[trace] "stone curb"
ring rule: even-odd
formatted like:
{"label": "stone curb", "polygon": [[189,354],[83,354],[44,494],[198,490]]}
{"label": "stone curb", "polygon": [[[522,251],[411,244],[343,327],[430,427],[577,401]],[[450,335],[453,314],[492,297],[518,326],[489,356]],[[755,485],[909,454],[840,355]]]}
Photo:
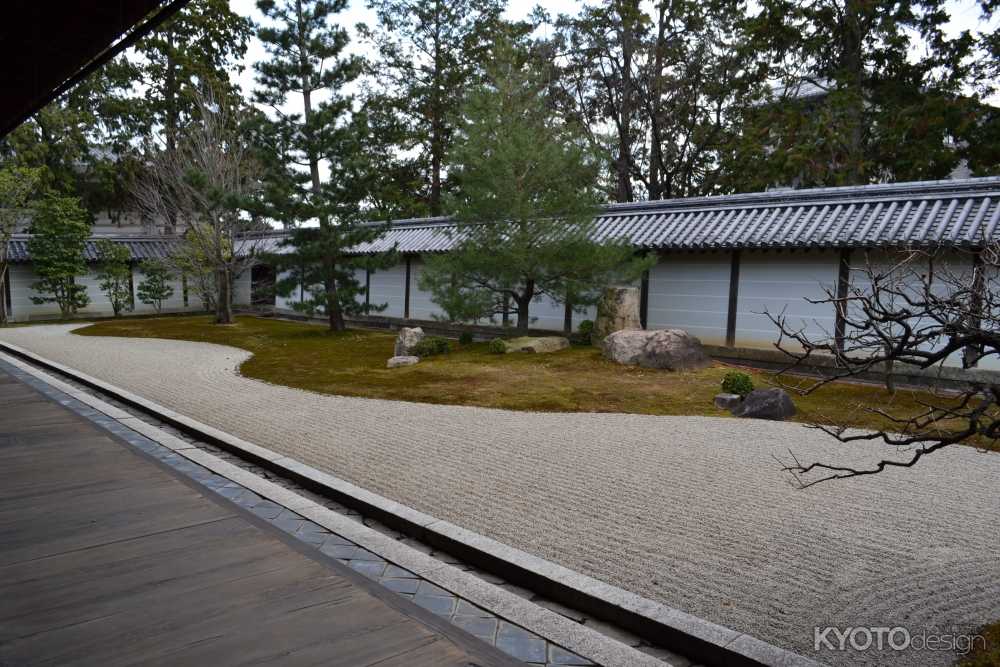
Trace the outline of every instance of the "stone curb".
{"label": "stone curb", "polygon": [[[390,500],[327,473],[204,424],[103,381],[0,340],[0,350],[63,375],[154,416],[161,421],[283,476],[410,536],[562,604],[578,609],[707,665],[779,665],[783,667],[814,667],[821,663],[747,635],[656,602],[537,557]],[[176,439],[106,403],[100,410],[150,438],[154,429],[167,438],[153,438],[188,458],[259,493],[356,542],[414,572],[585,657],[605,665],[644,665],[651,657],[596,632],[418,552],[360,524]],[[102,402],[69,385],[48,379],[56,386],[86,403]],[[623,649],[632,654],[623,662]]]}

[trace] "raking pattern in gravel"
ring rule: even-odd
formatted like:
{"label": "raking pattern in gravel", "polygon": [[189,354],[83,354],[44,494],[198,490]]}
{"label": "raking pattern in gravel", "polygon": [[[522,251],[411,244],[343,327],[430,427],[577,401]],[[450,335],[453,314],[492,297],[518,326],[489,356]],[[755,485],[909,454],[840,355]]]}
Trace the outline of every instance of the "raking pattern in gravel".
{"label": "raking pattern in gravel", "polygon": [[797,424],[700,417],[530,413],[320,395],[239,377],[236,369],[250,354],[235,348],[192,342],[71,336],[72,324],[0,330],[0,338],[114,384],[235,435],[293,457],[417,509],[650,598],[831,664],[950,664],[955,657],[947,652],[813,652],[813,626],[889,626],[968,631],[984,621],[1000,618],[1000,456],[957,446],[933,455],[916,468],[798,490],[780,473],[772,455],[785,455],[790,447],[800,458],[857,462],[888,454],[872,445],[845,446]]}

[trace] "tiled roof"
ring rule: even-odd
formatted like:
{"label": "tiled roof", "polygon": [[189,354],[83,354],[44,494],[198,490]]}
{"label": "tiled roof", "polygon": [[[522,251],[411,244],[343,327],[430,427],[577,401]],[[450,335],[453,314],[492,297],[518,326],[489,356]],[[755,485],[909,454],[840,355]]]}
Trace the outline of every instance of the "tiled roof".
{"label": "tiled roof", "polygon": [[[595,237],[599,239],[624,239],[637,247],[653,249],[687,249],[790,248],[976,246],[1000,237],[1000,177],[800,190],[666,200],[604,206],[596,220]],[[456,241],[456,226],[445,218],[396,221],[381,239],[358,248],[361,253],[381,252],[395,247],[402,253],[446,252]]]}
{"label": "tiled roof", "polygon": [[[161,259],[167,257],[174,246],[179,243],[181,239],[157,237],[108,237],[115,242],[128,248],[134,260]],[[8,259],[12,262],[25,262],[30,260],[28,246],[30,235],[15,235],[8,243]],[[96,243],[99,239],[95,237],[90,239],[85,243],[84,256],[88,262],[95,262],[99,260],[99,256]]]}
{"label": "tiled roof", "polygon": [[[925,247],[945,246],[972,247],[1000,239],[1000,177],[794,190],[606,205],[598,214],[593,235],[598,239],[622,239],[639,248],[670,250],[699,250],[753,248]],[[459,238],[458,227],[448,217],[396,220],[380,238],[355,249],[360,255],[395,250],[405,254],[443,252],[453,247]],[[127,246],[136,260],[164,257],[179,239],[118,237],[113,240]],[[27,237],[17,237],[10,243],[12,261],[27,261]],[[263,243],[254,241],[256,250],[280,250],[281,231],[267,234]],[[87,260],[97,260],[93,239],[86,247]]]}

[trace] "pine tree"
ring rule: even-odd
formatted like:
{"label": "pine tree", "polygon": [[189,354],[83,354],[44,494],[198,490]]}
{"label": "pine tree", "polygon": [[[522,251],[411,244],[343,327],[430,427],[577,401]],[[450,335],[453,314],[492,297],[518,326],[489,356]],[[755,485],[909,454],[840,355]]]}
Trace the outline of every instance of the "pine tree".
{"label": "pine tree", "polygon": [[[765,102],[749,108],[742,136],[732,151],[727,169],[737,190],[754,190],[778,183],[806,186],[843,185],[945,178],[965,157],[974,171],[988,158],[977,149],[985,124],[996,124],[995,113],[981,100],[997,88],[990,75],[992,62],[976,35],[966,31],[951,36],[945,28],[950,19],[946,0],[890,2],[886,0],[763,0],[746,22],[747,46],[759,56],[759,65],[767,78],[781,82]],[[803,87],[816,92],[805,97]]]}
{"label": "pine tree", "polygon": [[[324,311],[332,331],[345,329],[344,315],[364,312],[366,308],[356,297],[365,289],[355,277],[355,270],[365,266],[379,267],[391,259],[387,257],[356,258],[348,251],[383,234],[384,225],[365,224],[361,209],[370,175],[364,140],[368,135],[363,116],[351,117],[352,98],[343,89],[360,74],[361,61],[342,53],[349,40],[345,30],[332,22],[332,17],[344,9],[347,0],[259,0],[258,7],[271,23],[258,31],[270,58],[257,64],[256,102],[274,109],[274,120],[263,121],[260,142],[269,158],[266,188],[266,214],[291,229],[290,238],[272,259],[283,276],[276,286],[279,293],[292,296],[300,284],[310,291],[295,307],[309,313]],[[287,113],[282,109],[293,95],[302,106],[302,113]]]}
{"label": "pine tree", "polygon": [[49,193],[40,200],[35,207],[30,230],[29,252],[32,262],[32,267],[39,280],[31,287],[40,295],[30,297],[34,304],[57,303],[63,318],[68,318],[89,303],[86,287],[75,283],[76,277],[87,273],[87,266],[84,256],[85,243],[91,232],[87,214],[77,198],[61,196]]}
{"label": "pine tree", "polygon": [[519,50],[501,44],[497,50],[497,64],[488,70],[488,83],[472,93],[464,109],[463,140],[454,151],[463,188],[453,203],[458,224],[456,249],[446,254],[429,257],[420,283],[454,319],[471,320],[503,312],[509,300],[517,311],[517,328],[522,331],[529,327],[531,301],[544,296],[579,307],[595,301],[596,290],[613,280],[634,280],[650,263],[635,257],[627,243],[593,241],[594,218],[601,195],[597,186],[597,160],[589,155],[580,128],[555,117],[544,67]]}
{"label": "pine tree", "polygon": [[406,156],[399,158],[398,169],[419,175],[420,181],[417,194],[422,205],[421,214],[441,215],[444,195],[454,187],[448,176],[449,157],[458,120],[456,112],[469,88],[480,82],[489,45],[502,25],[501,16],[505,6],[504,0],[369,0],[369,7],[375,11],[378,21],[377,27],[361,26],[361,35],[376,47],[379,58],[368,64],[370,73],[379,85],[365,106],[388,109],[403,126],[396,153],[418,152],[415,157]]}
{"label": "pine tree", "polygon": [[5,296],[8,266],[8,243],[17,225],[25,216],[35,196],[40,177],[39,169],[5,167],[0,169],[0,326],[6,325],[8,316]]}
{"label": "pine tree", "polygon": [[96,244],[100,262],[98,269],[99,288],[107,296],[116,318],[123,312],[132,310],[131,254],[126,247],[109,239],[99,239]]}

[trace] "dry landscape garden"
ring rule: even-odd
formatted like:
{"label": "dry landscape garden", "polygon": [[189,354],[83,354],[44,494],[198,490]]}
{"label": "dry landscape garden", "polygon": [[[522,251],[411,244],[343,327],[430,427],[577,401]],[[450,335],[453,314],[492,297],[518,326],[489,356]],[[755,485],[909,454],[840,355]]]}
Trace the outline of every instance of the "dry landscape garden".
{"label": "dry landscape garden", "polygon": [[[106,321],[73,331],[76,335],[151,338],[208,342],[241,348],[255,355],[239,367],[245,377],[326,394],[520,410],[568,412],[617,412],[638,414],[728,416],[728,412],[712,405],[726,373],[735,367],[717,362],[702,370],[679,372],[620,365],[605,358],[598,347],[578,345],[550,354],[493,354],[489,342],[462,343],[451,340],[453,352],[425,359],[417,366],[394,369],[384,367],[396,337],[393,333],[359,329],[331,333],[314,324],[248,316],[237,317],[234,326],[218,327],[210,316]],[[906,387],[891,395],[877,383],[839,382],[807,395],[794,397],[798,413],[791,419],[804,423],[842,424],[877,430],[892,426],[885,417],[872,413],[870,406],[884,406],[898,416],[915,414],[922,410],[920,402],[931,397],[924,391]],[[800,384],[800,379],[742,366],[759,388],[779,383]]]}
{"label": "dry landscape garden", "polygon": [[[481,665],[644,667],[782,666],[986,667],[1000,660],[1000,0],[543,0],[283,0],[139,0],[88,5],[88,22],[62,40],[31,3],[13,3],[29,26],[0,38],[0,50],[33,47],[36,58],[9,59],[0,113],[0,460],[18,471],[0,484],[0,571],[18,575],[0,582],[0,665],[86,661],[91,627],[121,638],[121,662],[206,664],[190,656],[212,651],[218,665],[267,663],[436,665],[428,650],[488,656]],[[856,638],[899,631],[906,646],[872,647]],[[90,48],[81,64],[62,63],[71,47]],[[44,91],[43,64],[59,75]],[[156,610],[155,623],[131,609]]]}

